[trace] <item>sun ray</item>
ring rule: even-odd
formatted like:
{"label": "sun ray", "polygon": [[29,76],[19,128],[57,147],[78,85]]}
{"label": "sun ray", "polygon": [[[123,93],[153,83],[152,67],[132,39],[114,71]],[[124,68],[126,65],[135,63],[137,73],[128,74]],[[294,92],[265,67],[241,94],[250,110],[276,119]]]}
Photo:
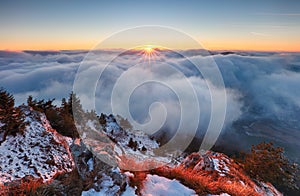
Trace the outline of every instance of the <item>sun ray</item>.
{"label": "sun ray", "polygon": [[145,45],[137,48],[140,52],[137,54],[142,57],[141,58],[139,62],[140,63],[142,62],[143,64],[148,63],[149,65],[154,62],[157,61],[161,54],[159,52],[159,47],[151,45]]}

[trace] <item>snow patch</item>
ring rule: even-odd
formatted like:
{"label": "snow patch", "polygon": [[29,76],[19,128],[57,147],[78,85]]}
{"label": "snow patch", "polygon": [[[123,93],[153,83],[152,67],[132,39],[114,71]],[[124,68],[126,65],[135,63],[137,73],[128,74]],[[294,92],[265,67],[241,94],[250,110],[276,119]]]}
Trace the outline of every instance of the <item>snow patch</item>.
{"label": "snow patch", "polygon": [[125,191],[120,195],[123,196],[136,196],[135,192],[136,190],[136,186],[135,188],[131,187],[128,185],[127,184]]}
{"label": "snow patch", "polygon": [[87,162],[88,167],[88,171],[92,171],[94,168],[93,162],[93,158],[90,158]]}
{"label": "snow patch", "polygon": [[144,187],[141,191],[142,195],[148,196],[155,195],[163,195],[182,196],[187,196],[196,195],[195,191],[187,187],[182,184],[177,180],[171,180],[164,177],[161,177],[156,175],[152,175],[148,174],[145,181],[144,182]]}
{"label": "snow patch", "polygon": [[73,139],[69,137],[65,136],[63,136],[67,143],[69,147],[73,144]]}

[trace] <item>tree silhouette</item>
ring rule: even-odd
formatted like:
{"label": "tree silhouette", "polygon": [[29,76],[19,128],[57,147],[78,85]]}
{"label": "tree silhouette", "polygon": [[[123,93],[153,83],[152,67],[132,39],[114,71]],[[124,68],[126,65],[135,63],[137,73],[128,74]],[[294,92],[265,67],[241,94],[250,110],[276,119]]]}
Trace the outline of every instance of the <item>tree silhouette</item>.
{"label": "tree silhouette", "polygon": [[69,98],[67,102],[65,98],[62,99],[62,102],[61,107],[57,107],[57,106],[53,104],[54,99],[49,100],[45,101],[44,99],[37,101],[39,100],[33,99],[32,96],[28,96],[27,102],[28,106],[31,106],[34,110],[39,111],[45,113],[45,114],[51,125],[56,131],[65,136],[75,138],[79,137],[79,135],[76,128],[73,117],[72,104],[73,100],[75,99],[77,104],[79,102],[77,97],[72,93],[71,93]]}
{"label": "tree silhouette", "polygon": [[0,132],[2,132],[3,136],[1,141],[0,142],[2,142],[6,139],[7,135],[11,135],[15,136],[18,133],[24,133],[25,128],[26,124],[24,121],[25,119],[24,115],[20,109],[20,108],[14,106],[14,97],[3,89],[0,89],[0,117],[1,127]]}
{"label": "tree silhouette", "polygon": [[127,146],[131,148],[135,151],[137,150],[138,145],[137,141],[133,141],[133,140],[130,136],[130,139]]}

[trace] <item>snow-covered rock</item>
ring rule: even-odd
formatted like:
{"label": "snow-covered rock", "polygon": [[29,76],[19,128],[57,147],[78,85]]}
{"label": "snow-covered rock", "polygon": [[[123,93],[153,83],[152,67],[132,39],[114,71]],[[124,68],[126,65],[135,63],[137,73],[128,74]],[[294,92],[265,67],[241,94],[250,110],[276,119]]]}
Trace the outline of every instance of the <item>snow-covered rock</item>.
{"label": "snow-covered rock", "polygon": [[[198,172],[200,176],[206,174],[204,175],[210,176],[217,175],[216,180],[221,180],[227,183],[238,182],[242,188],[247,186],[249,188],[257,192],[257,194],[265,196],[280,196],[282,195],[272,184],[255,181],[253,180],[244,173],[242,168],[233,160],[224,154],[210,151],[203,153],[193,153],[189,155],[184,159],[180,165],[181,166],[186,169],[190,169],[194,171],[196,176]],[[227,194],[226,192],[222,194]]]}
{"label": "snow-covered rock", "polygon": [[122,196],[137,196],[135,192],[136,192],[136,188],[134,188],[128,185],[128,187],[127,185],[125,191],[120,195]]}
{"label": "snow-covered rock", "polygon": [[182,184],[177,180],[171,180],[167,178],[156,175],[154,175],[148,174],[144,182],[144,187],[141,191],[141,195],[148,196],[155,195],[168,196],[166,195],[179,196],[189,196],[196,195],[195,191],[187,187]]}
{"label": "snow-covered rock", "polygon": [[[137,130],[124,129],[119,125],[117,121],[113,115],[103,115],[105,119],[105,123],[103,125],[102,123],[103,129],[103,130],[106,134],[120,145],[128,150],[129,149],[133,150],[134,151],[138,151],[151,154],[153,149],[160,147],[156,140],[150,138],[148,135],[141,131]],[[129,144],[130,140],[132,141],[132,145]]]}
{"label": "snow-covered rock", "polygon": [[[155,163],[164,164],[170,162],[170,157],[161,157],[155,155],[154,150],[159,148],[158,142],[143,132],[138,130],[127,129],[123,129],[119,124],[113,115],[107,115],[101,114],[100,120],[91,120],[89,119],[77,126],[83,142],[92,153],[101,160],[106,163],[113,166],[118,166],[122,169],[127,170],[145,170],[149,169],[152,165],[147,166],[142,163]],[[128,163],[133,161],[139,164],[139,168],[135,167],[136,165]]]}
{"label": "snow-covered rock", "polygon": [[33,110],[29,107],[24,106],[20,108],[25,113],[26,117],[25,121],[28,123],[26,127],[24,135],[18,134],[15,136],[7,136],[6,140],[0,144],[0,183],[7,184],[28,177],[32,177],[43,182],[50,182],[56,175],[69,172],[74,169],[74,162],[66,141],[65,138],[52,129],[44,114]]}
{"label": "snow-covered rock", "polygon": [[120,169],[107,164],[99,159],[92,153],[89,150],[85,144],[81,141],[75,141],[71,146],[71,151],[74,157],[75,163],[76,163],[76,167],[82,182],[83,182],[83,190],[82,195],[119,195],[124,192],[127,185],[128,180],[126,175],[121,173]]}
{"label": "snow-covered rock", "polygon": [[[246,188],[255,191],[255,195],[271,196],[283,195],[269,183],[253,181],[245,174],[237,163],[224,154],[208,151],[204,153],[192,153],[184,158],[183,153],[172,163],[172,156],[161,157],[154,154],[155,150],[159,148],[159,144],[145,133],[129,129],[123,129],[112,115],[102,115],[102,123],[98,124],[98,119],[88,120],[81,124],[81,138],[74,139],[62,136],[52,129],[45,115],[37,111],[33,111],[30,107],[22,106],[28,124],[23,135],[9,136],[0,144],[0,184],[7,184],[25,179],[38,180],[46,185],[44,190],[50,190],[59,195],[120,195],[124,196],[139,195],[196,195],[197,189],[185,182],[184,171],[193,171],[193,175],[207,176],[209,180],[221,183],[234,184],[242,189]],[[142,165],[148,163],[148,158],[153,158],[158,162],[162,163],[162,168],[166,168],[166,173],[153,172],[145,171],[144,179],[139,179],[135,169],[140,161]],[[227,190],[215,188],[212,192],[206,191],[205,194],[228,196]],[[125,170],[120,164],[124,156],[133,162],[126,163],[134,170]],[[183,169],[183,176],[177,180],[176,176],[169,175],[172,169]],[[137,179],[141,186],[135,184]]]}
{"label": "snow-covered rock", "polygon": [[213,171],[217,171],[220,176],[225,176],[225,175],[230,173],[230,168],[229,170],[228,166],[234,163],[225,155],[224,154],[210,151],[209,151],[202,155],[199,153],[193,153],[186,157],[182,162],[183,165],[187,168],[192,168],[197,171],[202,170]]}
{"label": "snow-covered rock", "polygon": [[[113,115],[106,115],[102,114],[100,118],[100,125],[95,121],[91,121],[81,126],[86,128],[83,134],[83,143],[87,145],[92,153],[99,157],[101,153],[108,157],[112,157],[117,165],[125,171],[137,171],[151,169],[155,169],[155,167],[149,168],[145,165],[155,159],[155,162],[153,163],[168,169],[165,170],[172,172],[172,168],[180,167],[181,168],[194,171],[194,175],[199,175],[203,176],[207,175],[207,179],[215,181],[214,183],[227,184],[221,187],[220,191],[212,190],[212,193],[217,193],[220,195],[228,195],[226,191],[232,182],[236,186],[247,189],[252,193],[259,195],[269,196],[274,195],[281,195],[271,184],[267,183],[262,184],[254,181],[248,177],[237,163],[224,154],[210,151],[202,153],[193,153],[184,158],[182,153],[177,159],[177,161],[171,161],[174,157],[166,155],[163,157],[155,155],[155,150],[159,148],[159,144],[153,139],[146,134],[140,131],[133,130],[129,128],[123,129]],[[177,193],[182,194],[186,187],[190,192],[186,195],[195,194],[194,191],[187,187],[187,184],[183,185],[179,181],[168,179],[168,175],[164,176],[163,172],[159,173],[153,173],[161,176],[152,175],[148,174],[142,185],[143,189],[134,189],[137,187],[129,187],[127,182],[128,190],[135,190],[136,194],[149,195],[173,195]],[[108,190],[113,191],[115,183],[108,180],[106,184],[110,187]],[[134,174],[129,172],[123,173],[131,180],[135,178]],[[173,193],[172,191],[179,187],[181,191],[178,190]],[[107,188],[103,188],[97,192],[105,191]],[[130,162],[123,161],[125,156]],[[91,168],[91,164],[87,164],[87,168]],[[123,162],[126,164],[124,168]],[[103,149],[108,149],[108,151]]]}

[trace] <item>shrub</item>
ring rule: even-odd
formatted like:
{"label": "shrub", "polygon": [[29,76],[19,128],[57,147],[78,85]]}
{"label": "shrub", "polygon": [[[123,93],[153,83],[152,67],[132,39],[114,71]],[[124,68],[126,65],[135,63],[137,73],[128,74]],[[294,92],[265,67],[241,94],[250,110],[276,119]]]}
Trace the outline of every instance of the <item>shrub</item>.
{"label": "shrub", "polygon": [[137,141],[133,141],[133,140],[130,136],[130,139],[127,146],[131,148],[135,151],[137,150],[138,145]]}
{"label": "shrub", "polygon": [[7,135],[11,135],[15,136],[18,133],[24,133],[25,127],[26,126],[25,119],[24,115],[20,109],[20,108],[14,106],[14,97],[3,89],[0,89],[0,122],[2,123],[1,130],[3,133],[3,137],[1,142],[4,141]]}
{"label": "shrub", "polygon": [[[70,97],[67,102],[65,98],[64,100],[63,98],[61,107],[58,107],[53,104],[54,99],[45,101],[46,100],[39,100],[39,101],[35,99],[33,100],[32,96],[28,96],[27,102],[28,106],[31,106],[34,110],[39,111],[45,113],[45,114],[51,125],[57,132],[65,136],[75,138],[79,137],[74,121],[72,111],[72,104],[75,95],[71,92]],[[76,102],[79,103],[78,98],[76,98]]]}
{"label": "shrub", "polygon": [[253,178],[266,182],[270,182],[275,185],[286,186],[293,189],[299,188],[296,185],[298,166],[295,164],[290,163],[288,159],[283,155],[284,150],[280,147],[274,147],[273,143],[267,143],[263,142],[255,146],[253,145],[250,153],[246,153],[242,161],[245,170],[248,175]]}

